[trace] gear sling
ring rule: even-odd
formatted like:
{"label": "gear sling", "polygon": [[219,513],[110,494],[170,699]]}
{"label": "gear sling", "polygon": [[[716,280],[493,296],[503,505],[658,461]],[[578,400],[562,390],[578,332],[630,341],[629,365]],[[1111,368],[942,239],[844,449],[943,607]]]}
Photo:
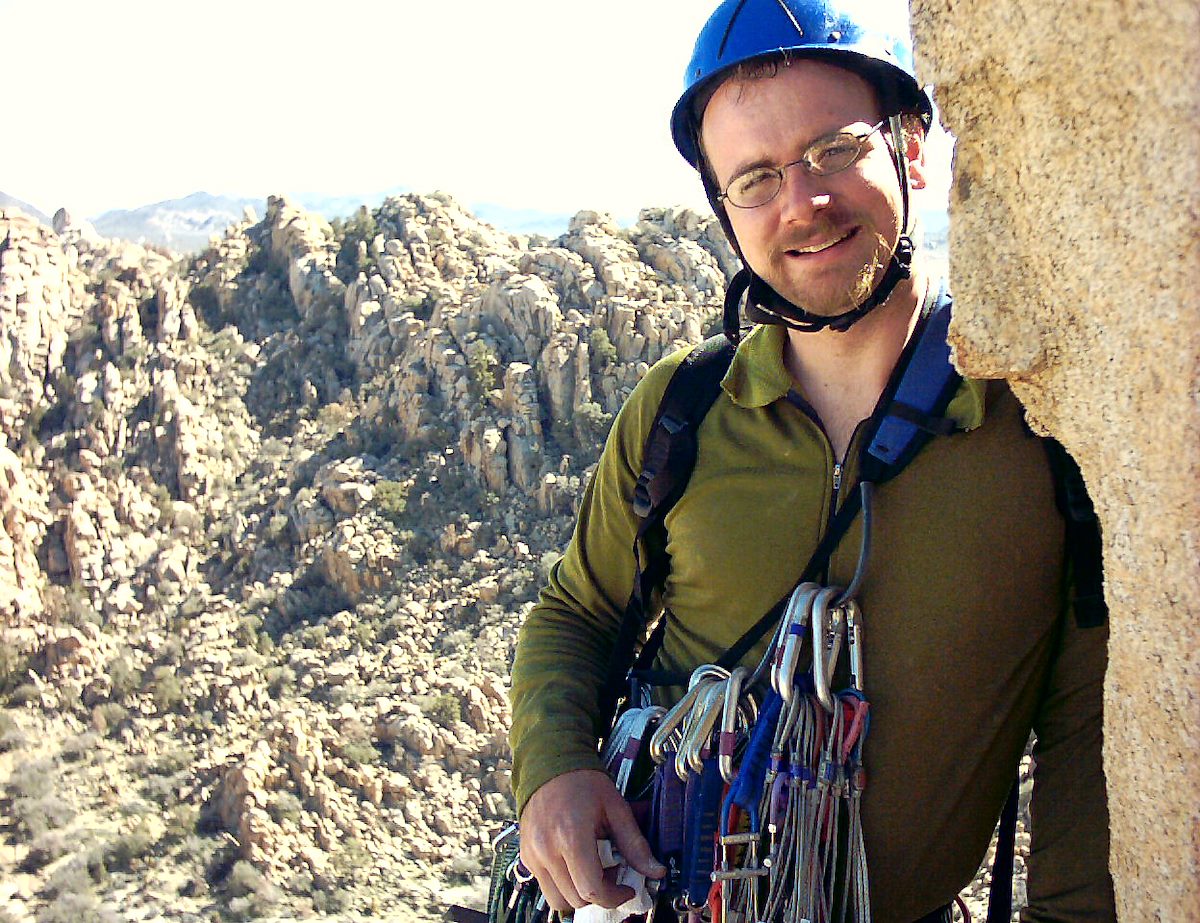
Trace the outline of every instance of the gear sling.
{"label": "gear sling", "polygon": [[[686,488],[696,458],[698,429],[717,396],[736,347],[723,333],[706,340],[684,359],[667,386],[644,444],[642,467],[632,504],[639,521],[633,549],[636,573],[600,696],[600,714],[607,717],[645,701],[644,690],[653,685],[684,685],[689,678],[651,669],[664,635],[665,618],[660,619],[644,645],[637,645],[647,627],[651,594],[668,574],[664,519]],[[862,452],[856,489],[849,492],[800,578],[798,586],[822,578],[830,556],[861,509],[864,515],[863,544],[858,571],[842,598],[849,601],[861,580],[869,552],[871,489],[899,474],[931,437],[953,433],[955,424],[943,415],[962,381],[950,362],[946,337],[952,300],[944,288],[924,304],[923,315],[872,418]],[[1081,627],[1105,621],[1098,525],[1077,467],[1062,447],[1047,438],[1045,443],[1054,477],[1057,503],[1067,522],[1067,552],[1075,577],[1075,613]],[[494,872],[492,920],[543,920],[545,904],[533,894],[510,837],[503,867]],[[1010,914],[1018,786],[1014,783],[1002,815],[1000,838],[989,897],[989,921],[1007,920]],[[768,611],[716,663],[729,672],[784,617],[792,592]],[[708,879],[716,857],[710,845],[698,861],[694,856],[686,871],[697,883]],[[672,862],[663,894],[686,892],[689,883]],[[705,812],[711,825],[718,809],[711,794]],[[927,920],[949,919],[947,907]],[[526,908],[526,914],[508,915],[519,904]],[[861,900],[867,900],[864,868]],[[513,890],[502,887],[506,876]],[[764,702],[763,717],[771,709]]]}

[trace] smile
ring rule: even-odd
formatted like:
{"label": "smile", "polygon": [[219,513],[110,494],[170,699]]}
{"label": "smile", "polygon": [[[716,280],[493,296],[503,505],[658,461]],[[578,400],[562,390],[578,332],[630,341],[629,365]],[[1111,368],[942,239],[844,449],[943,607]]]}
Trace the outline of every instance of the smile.
{"label": "smile", "polygon": [[855,232],[852,230],[844,235],[821,243],[805,247],[789,248],[786,252],[789,254],[805,255],[823,252],[832,248],[853,236]]}

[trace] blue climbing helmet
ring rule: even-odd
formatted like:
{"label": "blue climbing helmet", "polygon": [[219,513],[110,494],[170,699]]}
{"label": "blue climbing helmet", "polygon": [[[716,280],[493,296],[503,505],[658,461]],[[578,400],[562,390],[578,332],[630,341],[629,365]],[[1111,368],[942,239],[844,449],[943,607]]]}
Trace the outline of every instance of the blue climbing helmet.
{"label": "blue climbing helmet", "polygon": [[[704,108],[714,91],[737,65],[779,55],[822,59],[859,74],[876,89],[893,137],[901,137],[901,114],[917,113],[927,129],[932,121],[932,103],[915,78],[907,29],[890,30],[880,15],[878,4],[855,0],[724,0],[702,28],[685,75],[685,88],[671,115],[671,131],[678,150],[693,167],[700,169],[699,130]],[[888,298],[898,283],[910,275],[914,245],[908,235],[909,193],[903,144],[891,144],[903,203],[902,232],[884,275],[866,301],[835,317],[819,317],[784,299],[746,266],[730,282],[725,301],[724,331],[734,343],[740,337],[740,302],[746,294],[746,316],[754,322],[783,325],[805,333],[828,329],[844,331]],[[740,247],[709,171],[700,170],[707,196],[733,248],[741,255]]]}
{"label": "blue climbing helmet", "polygon": [[673,110],[671,121],[673,139],[680,152],[691,165],[698,168],[697,134],[704,104],[726,75],[738,65],[779,54],[820,58],[858,72],[879,90],[886,116],[902,112],[917,112],[929,127],[932,111],[932,103],[915,78],[910,41],[904,32],[890,30],[880,20],[878,5],[852,0],[725,0],[709,18],[698,38],[685,75],[685,89]]}

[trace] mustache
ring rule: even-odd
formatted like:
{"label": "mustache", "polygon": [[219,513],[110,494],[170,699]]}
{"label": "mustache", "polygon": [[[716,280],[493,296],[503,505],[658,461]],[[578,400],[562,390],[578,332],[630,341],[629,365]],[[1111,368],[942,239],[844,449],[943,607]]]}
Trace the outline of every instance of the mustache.
{"label": "mustache", "polygon": [[771,248],[771,256],[784,256],[788,251],[799,250],[845,238],[855,229],[855,225],[851,222],[834,219],[822,221],[802,231],[795,231],[783,235],[774,242]]}

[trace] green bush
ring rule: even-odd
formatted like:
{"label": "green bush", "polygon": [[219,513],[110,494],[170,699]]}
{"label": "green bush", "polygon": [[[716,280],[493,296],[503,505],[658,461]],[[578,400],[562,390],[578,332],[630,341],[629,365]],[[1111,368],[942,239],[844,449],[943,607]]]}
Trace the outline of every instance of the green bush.
{"label": "green bush", "polygon": [[104,865],[109,872],[131,872],[137,862],[151,852],[158,841],[148,824],[142,822],[106,845],[104,849]]}
{"label": "green bush", "polygon": [[27,676],[29,667],[27,657],[18,652],[12,644],[0,644],[0,695],[6,695],[19,686]]}
{"label": "green bush", "polygon": [[383,480],[376,483],[374,490],[374,498],[377,509],[381,516],[398,527],[402,525],[404,521],[403,517],[407,506],[408,492],[408,486],[401,482],[390,480]]}
{"label": "green bush", "polygon": [[608,334],[604,328],[597,327],[590,330],[589,337],[591,367],[593,371],[598,371],[617,362],[618,356],[617,351]]}
{"label": "green bush", "polygon": [[479,400],[485,399],[488,393],[496,387],[496,372],[499,365],[499,360],[493,347],[483,340],[474,340],[466,349],[470,391]]}
{"label": "green bush", "polygon": [[26,683],[16,687],[10,694],[8,698],[9,703],[13,705],[25,705],[40,702],[41,694],[37,686],[31,683]]}
{"label": "green bush", "polygon": [[461,701],[454,695],[448,693],[432,696],[423,707],[424,714],[441,727],[449,728],[462,719]]}
{"label": "green bush", "polygon": [[128,656],[119,655],[108,663],[108,673],[111,687],[110,700],[114,702],[122,702],[141,688],[143,681],[143,675],[133,665]]}
{"label": "green bush", "polygon": [[287,690],[293,687],[296,681],[296,674],[293,668],[287,665],[282,665],[268,668],[263,675],[272,696],[278,698]]}
{"label": "green bush", "polygon": [[298,797],[290,791],[280,790],[273,793],[267,807],[268,813],[277,824],[281,824],[286,820],[298,824],[303,814],[303,807]]}
{"label": "green bush", "polygon": [[93,713],[98,724],[105,729],[106,736],[113,737],[121,724],[129,715],[128,710],[121,704],[117,702],[108,702],[97,706]]}
{"label": "green bush", "polygon": [[164,714],[177,710],[183,701],[183,693],[181,684],[171,667],[157,667],[154,671],[154,678],[151,690],[151,696],[159,713]]}
{"label": "green bush", "polygon": [[62,743],[61,756],[69,762],[78,762],[93,754],[100,738],[95,732],[89,731],[84,733],[70,737]]}

